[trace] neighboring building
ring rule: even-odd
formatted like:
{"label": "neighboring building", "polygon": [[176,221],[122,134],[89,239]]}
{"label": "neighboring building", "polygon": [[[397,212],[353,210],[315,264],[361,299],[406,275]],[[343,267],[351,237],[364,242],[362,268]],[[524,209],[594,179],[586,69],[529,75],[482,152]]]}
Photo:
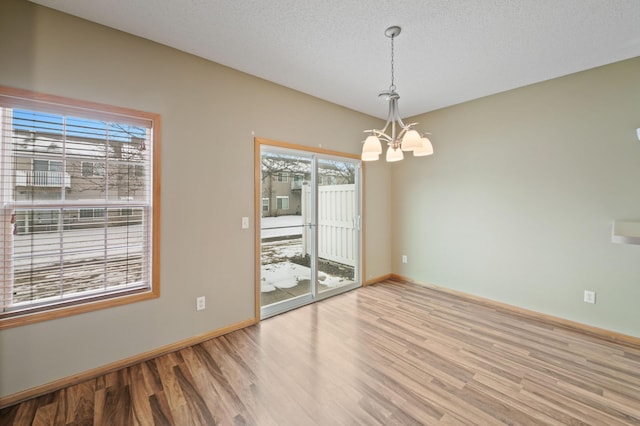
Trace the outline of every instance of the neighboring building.
{"label": "neighboring building", "polygon": [[[105,216],[109,226],[139,224],[142,219],[142,209],[135,207],[136,201],[145,199],[147,188],[145,181],[145,148],[143,139],[132,137],[126,140],[111,140],[67,135],[63,145],[60,134],[55,133],[14,130],[12,157],[14,176],[13,198],[18,205],[31,202],[46,201],[48,205],[59,199],[62,204],[71,201],[79,208],[14,209],[14,234],[55,231],[62,223],[66,229],[103,227]],[[108,202],[131,203],[131,207],[108,208]],[[60,221],[61,211],[64,217]]]}
{"label": "neighboring building", "polygon": [[301,193],[302,185],[309,185],[309,173],[304,174],[287,171],[282,171],[271,173],[266,173],[263,169],[262,192],[262,216],[301,215]]}
{"label": "neighboring building", "polygon": [[[261,209],[263,217],[287,215],[302,215],[302,190],[305,185],[310,185],[310,165],[308,161],[286,156],[272,155],[263,157],[262,164],[262,195],[261,199],[262,205]],[[338,165],[331,162],[323,162],[322,166],[318,171],[318,186],[350,184],[355,183],[355,172],[349,169],[345,169],[343,164]]]}

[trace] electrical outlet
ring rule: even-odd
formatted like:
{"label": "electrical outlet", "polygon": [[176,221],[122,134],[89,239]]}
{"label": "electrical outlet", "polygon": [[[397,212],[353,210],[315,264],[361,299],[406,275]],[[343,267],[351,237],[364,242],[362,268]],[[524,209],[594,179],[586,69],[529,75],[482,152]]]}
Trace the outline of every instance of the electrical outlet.
{"label": "electrical outlet", "polygon": [[242,229],[248,229],[249,227],[249,218],[247,217],[242,217]]}
{"label": "electrical outlet", "polygon": [[595,291],[585,290],[584,293],[584,299],[583,299],[585,303],[595,304],[596,302],[596,293]]}
{"label": "electrical outlet", "polygon": [[406,263],[404,264],[408,263],[408,260],[407,255],[402,255],[402,263]]}
{"label": "electrical outlet", "polygon": [[201,296],[196,298],[196,310],[199,311],[204,310],[206,306],[205,303],[205,296]]}

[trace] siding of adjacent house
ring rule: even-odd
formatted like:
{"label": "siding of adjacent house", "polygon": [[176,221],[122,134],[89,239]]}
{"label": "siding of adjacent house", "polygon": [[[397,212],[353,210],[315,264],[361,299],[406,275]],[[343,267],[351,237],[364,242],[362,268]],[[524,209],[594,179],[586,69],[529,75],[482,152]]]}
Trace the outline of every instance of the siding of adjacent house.
{"label": "siding of adjacent house", "polygon": [[[15,200],[21,202],[60,199],[63,186],[65,190],[65,201],[72,202],[80,200],[87,203],[104,203],[106,195],[104,160],[98,158],[104,158],[106,144],[104,140],[83,137],[65,136],[65,170],[37,170],[36,162],[63,163],[61,134],[15,130],[13,134],[14,144],[13,160],[15,164]],[[109,142],[112,150],[121,154],[117,164],[111,165],[108,173],[116,187],[110,187],[109,191],[113,194],[111,200],[128,201],[143,200],[146,192],[145,179],[145,166],[138,152],[141,141],[137,140],[123,142],[113,140]],[[17,210],[15,234],[56,231],[59,224],[58,217],[47,210],[33,212],[27,216],[23,210]],[[64,225],[66,229],[76,229],[104,226],[85,213],[93,209],[65,209]],[[140,223],[142,219],[141,209],[111,209],[106,212],[98,212],[106,215],[108,222],[115,226],[123,223],[122,216],[126,217],[126,224]],[[94,167],[101,167],[101,173],[97,175],[90,173]],[[118,176],[126,176],[126,181],[119,185]]]}

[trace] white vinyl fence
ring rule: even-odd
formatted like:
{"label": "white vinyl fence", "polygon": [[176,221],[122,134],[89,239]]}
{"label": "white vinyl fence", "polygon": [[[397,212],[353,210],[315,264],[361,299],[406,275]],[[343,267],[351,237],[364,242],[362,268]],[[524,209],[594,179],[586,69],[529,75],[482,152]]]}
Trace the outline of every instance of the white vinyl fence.
{"label": "white vinyl fence", "polygon": [[[357,243],[355,228],[357,215],[355,185],[351,184],[318,186],[318,254],[320,258],[355,267],[356,263]],[[312,222],[312,212],[310,207],[311,197],[310,187],[303,184],[302,204],[301,209],[304,225]],[[311,229],[306,225],[302,234],[304,253],[311,254]]]}

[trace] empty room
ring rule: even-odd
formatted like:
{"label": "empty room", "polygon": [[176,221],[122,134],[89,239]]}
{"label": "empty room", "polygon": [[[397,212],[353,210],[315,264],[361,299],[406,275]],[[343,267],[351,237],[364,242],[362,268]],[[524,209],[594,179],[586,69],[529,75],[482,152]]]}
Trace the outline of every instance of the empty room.
{"label": "empty room", "polygon": [[229,424],[262,425],[562,425],[640,425],[640,142],[640,3],[636,0],[321,1],[2,0],[0,7],[0,425],[192,425]]}

